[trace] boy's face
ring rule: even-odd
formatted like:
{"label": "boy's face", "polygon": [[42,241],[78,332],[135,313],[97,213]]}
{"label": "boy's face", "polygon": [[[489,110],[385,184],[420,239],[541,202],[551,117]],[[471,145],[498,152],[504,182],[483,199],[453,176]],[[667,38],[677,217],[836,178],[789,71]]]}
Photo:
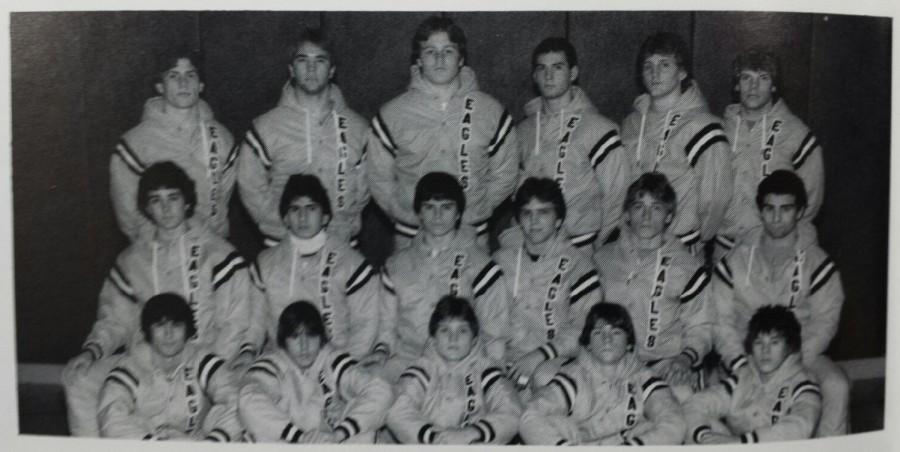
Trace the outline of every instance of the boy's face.
{"label": "boy's face", "polygon": [[464,64],[458,45],[450,41],[448,34],[442,30],[431,34],[427,40],[421,43],[421,49],[417,64],[423,77],[431,84],[440,86],[449,84],[455,80]]}
{"label": "boy's face", "polygon": [[768,71],[744,69],[740,72],[737,88],[738,89],[741,103],[744,108],[750,110],[758,110],[767,106],[772,102],[772,97],[775,90],[774,82]]}
{"label": "boy's face", "polygon": [[290,204],[283,220],[291,233],[296,237],[302,239],[309,239],[313,237],[326,227],[330,220],[330,216],[326,214],[320,205],[307,196],[301,196],[294,199]]}
{"label": "boy's face", "polygon": [[187,213],[190,207],[180,189],[162,187],[148,192],[146,210],[151,220],[156,227],[166,230],[173,230],[181,226],[187,217]]}
{"label": "boy's face", "polygon": [[578,74],[578,66],[570,67],[564,52],[558,51],[538,55],[533,72],[533,79],[544,99],[553,99],[561,97],[568,92],[571,86],[577,78]]}
{"label": "boy's face", "polygon": [[753,341],[751,345],[752,356],[757,367],[763,375],[770,375],[779,369],[788,356],[792,353],[785,339],[780,333],[774,332],[760,332]]}
{"label": "boy's face", "polygon": [[285,339],[284,348],[290,358],[296,365],[302,369],[307,369],[313,365],[322,347],[322,341],[320,336],[309,334],[302,325],[292,334]]}
{"label": "boy's face", "polygon": [[418,215],[421,224],[425,232],[435,237],[442,237],[454,231],[461,216],[456,202],[448,199],[431,199],[423,202],[420,207]]}
{"label": "boy's face", "polygon": [[185,324],[181,321],[176,323],[168,319],[163,319],[150,326],[150,344],[152,349],[159,355],[168,358],[176,356],[182,352],[185,348],[187,339],[186,334],[187,329]]}
{"label": "boy's face", "polygon": [[626,211],[626,221],[628,226],[632,233],[642,239],[652,239],[661,235],[672,220],[673,215],[668,209],[665,203],[661,202],[648,193],[642,193],[638,198],[629,205]]}
{"label": "boy's face", "polygon": [[470,352],[475,342],[476,337],[470,325],[464,320],[456,318],[448,318],[439,323],[434,335],[434,340],[437,351],[439,355],[449,362],[458,362],[465,358]]}
{"label": "boy's face", "polygon": [[610,365],[618,363],[625,355],[628,351],[628,336],[626,331],[609,323],[604,319],[599,319],[595,322],[594,327],[591,331],[588,346],[588,350],[600,363]]}
{"label": "boy's face", "polygon": [[539,245],[548,241],[560,227],[563,221],[558,218],[556,211],[552,202],[543,202],[536,198],[533,198],[521,208],[518,218],[519,223],[526,241],[531,245]]}
{"label": "boy's face", "polygon": [[765,231],[768,236],[774,239],[784,238],[793,232],[796,228],[797,224],[803,213],[803,209],[799,209],[796,203],[795,196],[791,194],[777,194],[771,193],[764,196],[762,206],[760,210],[760,217]]}
{"label": "boy's face", "polygon": [[679,66],[674,55],[652,54],[645,59],[643,63],[642,76],[645,87],[652,98],[661,98],[673,93],[680,91],[680,84],[687,76],[686,71]]}
{"label": "boy's face", "polygon": [[198,71],[192,62],[187,58],[181,58],[177,60],[176,65],[165,72],[162,76],[162,80],[156,84],[157,91],[163,98],[166,102],[168,106],[179,109],[186,109],[194,107],[200,100],[199,94],[203,91],[204,85],[200,80]]}
{"label": "boy's face", "polygon": [[294,81],[294,85],[307,94],[312,95],[321,93],[327,87],[335,72],[335,68],[332,64],[331,56],[326,50],[315,44],[307,41],[302,43],[297,50],[293,60],[289,67],[290,74]]}

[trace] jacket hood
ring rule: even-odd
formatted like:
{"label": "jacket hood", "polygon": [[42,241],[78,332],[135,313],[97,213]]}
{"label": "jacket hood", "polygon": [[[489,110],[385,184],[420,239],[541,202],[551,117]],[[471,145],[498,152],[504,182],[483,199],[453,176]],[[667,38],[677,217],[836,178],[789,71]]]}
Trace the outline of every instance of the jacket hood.
{"label": "jacket hood", "polygon": [[[690,86],[683,92],[673,108],[670,111],[674,113],[686,112],[691,111],[703,113],[708,113],[708,105],[695,80],[691,80]],[[634,110],[638,112],[642,115],[646,115],[651,104],[651,99],[649,94],[645,93],[636,98],[633,105]]]}
{"label": "jacket hood", "polygon": [[[477,233],[473,227],[465,224],[461,224],[459,229],[456,230],[456,235],[448,245],[446,249],[457,249],[466,248],[475,245],[477,242]],[[424,239],[425,235],[424,231],[420,231],[412,240],[411,246],[423,253],[431,251],[431,248],[425,243]]]}
{"label": "jacket hood", "polygon": [[[157,370],[159,370],[154,362],[154,353],[150,344],[144,340],[142,340],[130,349],[128,353],[132,356],[135,364],[141,368],[151,373]],[[196,345],[190,341],[187,341],[181,355],[181,363],[176,370],[182,367],[186,363],[193,359],[199,351]]]}
{"label": "jacket hood", "polygon": [[[782,117],[789,116],[793,116],[793,114],[783,100],[784,99],[779,99],[766,114],[768,116],[778,116]],[[724,119],[730,121],[735,121],[740,116],[741,110],[741,103],[735,103],[727,106],[724,112]]]}
{"label": "jacket hood", "polygon": [[[624,214],[620,227],[620,234],[618,240],[616,240],[616,246],[623,255],[628,255],[637,248],[636,243],[636,239],[626,223],[627,220]],[[675,235],[668,230],[663,232],[663,242],[661,248],[663,251],[683,249],[684,245]]]}
{"label": "jacket hood", "polygon": [[[185,239],[189,241],[195,241],[206,235],[211,233],[207,225],[203,223],[195,217],[191,217],[184,221],[187,223],[188,229],[184,236]],[[157,229],[152,223],[147,223],[139,232],[139,241],[149,244],[152,244],[155,240]]]}
{"label": "jacket hood", "polygon": [[[798,221],[797,228],[798,239],[795,248],[798,250],[806,250],[818,244],[817,237],[817,232],[814,226],[807,222]],[[736,245],[744,245],[754,247],[758,247],[764,230],[763,225],[759,225],[747,231],[743,236],[738,238]]]}
{"label": "jacket hood", "polygon": [[[167,107],[166,101],[160,96],[150,98],[146,101],[143,108],[142,121],[153,122],[157,122],[162,124],[167,127],[174,127],[182,125],[183,122],[181,118],[171,114]],[[196,109],[197,115],[197,120],[205,122],[211,121],[215,118],[209,105],[203,99],[199,99]]]}
{"label": "jacket hood", "polygon": [[[576,85],[571,85],[570,90],[571,96],[568,102],[562,106],[561,111],[565,113],[597,112],[597,110],[582,88]],[[525,104],[524,108],[526,116],[534,116],[543,106],[543,98],[539,96],[532,99]],[[545,110],[541,113],[547,113]]]}
{"label": "jacket hood", "polygon": [[[779,385],[783,382],[789,379],[804,369],[801,363],[800,353],[796,352],[791,354],[785,358],[781,365],[774,373],[770,375],[768,381],[764,382],[765,385]],[[751,357],[749,364],[755,377],[759,382],[763,383],[761,372]]]}
{"label": "jacket hood", "polygon": [[448,362],[438,353],[434,338],[430,336],[427,340],[423,354],[430,362],[436,363],[440,374],[448,374],[457,371],[469,368],[481,358],[486,356],[485,346],[480,335],[476,338],[468,355],[458,362]]}
{"label": "jacket hood", "polygon": [[[279,107],[284,107],[302,113],[304,109],[303,105],[299,102],[294,94],[294,89],[289,79],[283,86],[280,98],[278,104]],[[341,90],[335,83],[329,83],[327,90],[327,95],[331,108],[327,109],[329,112],[332,110],[340,112],[347,108],[346,102]]]}
{"label": "jacket hood", "polygon": [[[457,78],[459,86],[453,97],[462,96],[479,90],[476,74],[469,66],[463,66],[460,70]],[[418,65],[412,65],[410,69],[411,75],[411,80],[409,89],[433,98],[437,94],[433,87],[425,80]]]}

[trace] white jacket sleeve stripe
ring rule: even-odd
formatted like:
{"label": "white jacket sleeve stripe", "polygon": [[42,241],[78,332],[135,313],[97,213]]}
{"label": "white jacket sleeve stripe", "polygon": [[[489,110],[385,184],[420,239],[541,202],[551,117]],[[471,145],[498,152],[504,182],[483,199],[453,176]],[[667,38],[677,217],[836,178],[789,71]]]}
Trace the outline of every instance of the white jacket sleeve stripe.
{"label": "white jacket sleeve stripe", "polygon": [[110,280],[117,289],[127,298],[134,302],[137,301],[134,290],[129,281],[118,267],[118,264],[114,264],[109,275]]}
{"label": "white jacket sleeve stripe", "polygon": [[592,168],[596,168],[612,150],[622,147],[621,141],[616,130],[611,130],[599,140],[589,153],[589,157]]}
{"label": "white jacket sleeve stripe", "polygon": [[235,272],[242,268],[247,266],[247,264],[243,257],[237,252],[232,252],[220,263],[213,268],[213,290],[217,289],[231,278]]}
{"label": "white jacket sleeve stripe", "polygon": [[830,257],[826,257],[822,264],[812,273],[810,287],[810,294],[813,294],[819,290],[830,278],[836,272],[836,267],[834,262]]}
{"label": "white jacket sleeve stripe", "polygon": [[807,158],[818,145],[816,137],[810,131],[801,143],[799,148],[792,157],[792,163],[795,169],[799,169],[805,162]]}
{"label": "white jacket sleeve stripe", "polygon": [[390,294],[396,294],[395,288],[394,284],[387,273],[386,268],[381,274],[381,280],[384,287]]}
{"label": "white jacket sleeve stripe", "polygon": [[396,146],[393,141],[392,138],[379,113],[372,120],[373,130],[385,149],[390,153],[392,157],[396,157]]}
{"label": "white jacket sleeve stripe", "polygon": [[332,369],[335,374],[335,386],[340,387],[341,378],[347,368],[357,363],[357,361],[351,358],[350,353],[343,353],[337,357],[334,361],[332,365]]}
{"label": "white jacket sleeve stripe", "polygon": [[261,372],[268,374],[277,380],[279,371],[277,366],[271,361],[267,359],[259,359],[248,369],[248,373],[256,371]]}
{"label": "white jacket sleeve stripe", "polygon": [[488,156],[493,157],[494,155],[501,146],[512,129],[512,118],[508,111],[504,111],[501,117],[496,131],[488,147]]}
{"label": "white jacket sleeve stripe", "polygon": [[596,270],[591,270],[579,278],[572,287],[569,300],[570,305],[577,303],[583,296],[600,287],[600,284],[598,274]]}
{"label": "white jacket sleeve stripe", "polygon": [[237,159],[239,153],[240,143],[235,143],[227,157],[225,161],[224,170],[222,171],[227,171],[233,166]]}
{"label": "white jacket sleeve stripe", "polygon": [[124,139],[120,139],[116,146],[116,153],[123,161],[126,165],[135,175],[140,176],[145,171],[146,167],[140,160]]}
{"label": "white jacket sleeve stripe", "polygon": [[477,276],[473,279],[473,298],[477,298],[484,294],[500,277],[503,273],[499,266],[494,261],[489,261]]}
{"label": "white jacket sleeve stripe", "polygon": [[482,392],[486,394],[490,389],[503,375],[499,368],[492,367],[485,370],[482,375]]}
{"label": "white jacket sleeve stripe", "polygon": [[303,431],[299,429],[291,423],[288,423],[282,432],[281,437],[282,440],[292,443],[297,443]]}
{"label": "white jacket sleeve stripe", "polygon": [[689,142],[686,147],[687,156],[689,163],[692,167],[696,165],[699,158],[703,152],[713,144],[717,142],[727,143],[727,139],[721,125],[717,123],[712,123],[700,130]]}
{"label": "white jacket sleeve stripe", "polygon": [[254,149],[255,153],[263,164],[264,167],[268,170],[272,165],[272,161],[258,132],[252,124],[246,135],[246,142]]}
{"label": "white jacket sleeve stripe", "polygon": [[115,382],[125,387],[131,394],[133,399],[137,400],[137,391],[139,384],[138,380],[126,369],[121,367],[117,367],[110,372],[106,380],[109,382]]}
{"label": "white jacket sleeve stripe", "polygon": [[375,272],[373,267],[368,263],[370,262],[364,260],[362,263],[348,280],[346,286],[346,295],[350,295],[355,292],[366,284]]}
{"label": "white jacket sleeve stripe", "polygon": [[574,407],[574,403],[577,392],[577,386],[572,378],[562,373],[557,373],[548,384],[548,386],[554,384],[560,389],[565,399],[567,408],[567,412],[571,415]]}
{"label": "white jacket sleeve stripe", "polygon": [[419,367],[415,366],[411,366],[404,371],[400,376],[401,378],[406,377],[412,378],[420,383],[423,389],[427,389],[430,379],[426,371]]}
{"label": "white jacket sleeve stripe", "polygon": [[798,384],[794,389],[791,397],[793,401],[797,401],[796,400],[801,394],[809,392],[820,396],[821,398],[821,393],[818,385],[810,380],[806,380]]}
{"label": "white jacket sleeve stripe", "polygon": [[657,377],[650,377],[642,386],[642,400],[646,401],[653,393],[654,391],[665,388],[668,388],[669,386],[665,381]]}
{"label": "white jacket sleeve stripe", "polygon": [[207,354],[201,361],[199,368],[199,378],[201,386],[205,391],[212,376],[224,362],[224,360],[213,354]]}
{"label": "white jacket sleeve stripe", "polygon": [[680,301],[683,303],[689,302],[699,294],[706,287],[710,280],[706,268],[700,267],[688,283],[684,291],[680,297]]}
{"label": "white jacket sleeve stripe", "polygon": [[723,258],[715,267],[715,273],[724,283],[733,288],[733,278],[732,273],[725,260]]}

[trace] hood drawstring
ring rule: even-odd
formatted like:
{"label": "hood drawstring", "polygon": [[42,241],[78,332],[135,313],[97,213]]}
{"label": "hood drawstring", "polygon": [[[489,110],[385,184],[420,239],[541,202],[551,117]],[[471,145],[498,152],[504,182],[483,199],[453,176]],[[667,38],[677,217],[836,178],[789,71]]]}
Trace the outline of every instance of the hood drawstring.
{"label": "hood drawstring", "polygon": [[304,107],[303,110],[305,115],[306,136],[307,164],[311,166],[312,160],[312,148],[311,125],[310,114],[309,109]]}
{"label": "hood drawstring", "polygon": [[638,141],[636,153],[636,161],[638,162],[638,166],[640,166],[641,157],[643,140],[643,136],[644,134],[647,115],[645,111],[641,117],[640,129],[639,130]]}
{"label": "hood drawstring", "polygon": [[755,252],[756,248],[756,244],[751,245],[750,254],[748,261],[748,269],[745,281],[745,284],[748,285],[750,284],[750,277],[752,273],[752,269]]}
{"label": "hood drawstring", "polygon": [[513,299],[515,300],[518,295],[519,285],[521,270],[522,260],[522,256],[524,245],[519,247],[517,254],[516,267],[513,288]]}
{"label": "hood drawstring", "polygon": [[738,152],[738,146],[740,131],[742,120],[741,116],[739,114],[735,116],[737,119],[735,128],[734,137],[732,144],[732,152],[735,156]]}
{"label": "hood drawstring", "polygon": [[537,156],[539,154],[541,134],[541,110],[540,106],[537,110],[536,116],[535,147],[534,145],[533,155]]}

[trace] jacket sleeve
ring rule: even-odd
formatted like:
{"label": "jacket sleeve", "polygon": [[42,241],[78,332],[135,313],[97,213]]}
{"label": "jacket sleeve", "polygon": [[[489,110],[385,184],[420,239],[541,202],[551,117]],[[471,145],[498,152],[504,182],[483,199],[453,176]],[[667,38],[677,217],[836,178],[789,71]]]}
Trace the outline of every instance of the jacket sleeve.
{"label": "jacket sleeve", "polygon": [[558,356],[576,356],[579,346],[578,339],[582,331],[588,312],[593,305],[603,300],[603,290],[601,286],[598,273],[589,259],[580,259],[577,267],[573,269],[573,274],[578,276],[573,279],[569,294],[569,317],[566,323],[560,330],[560,334],[553,340],[541,347],[547,359],[552,359]]}
{"label": "jacket sleeve", "polygon": [[237,179],[239,193],[243,203],[263,234],[272,239],[277,240],[281,238],[284,228],[278,212],[279,194],[272,193],[270,175],[269,173],[273,164],[271,155],[255,124],[248,130],[238,158]]}
{"label": "jacket sleeve", "polygon": [[276,364],[268,357],[264,356],[256,361],[247,371],[243,378],[242,385],[239,393],[238,412],[241,422],[252,435],[257,442],[281,442],[297,443],[303,431],[294,425],[288,414],[280,409],[277,405],[282,396],[281,391],[281,373]]}
{"label": "jacket sleeve", "polygon": [[137,203],[137,189],[140,176],[146,168],[137,155],[126,140],[122,137],[117,144],[110,161],[110,190],[114,213],[120,229],[132,242],[136,240],[142,227],[149,224],[149,220],[141,213]]}
{"label": "jacket sleeve", "polygon": [[518,433],[519,422],[523,409],[517,393],[500,368],[492,367],[485,370],[482,375],[481,381],[485,404],[485,415],[478,421],[473,424],[478,430],[482,436],[478,443],[505,445]]}
{"label": "jacket sleeve", "polygon": [[620,225],[623,212],[622,208],[626,194],[627,188],[633,179],[629,162],[617,130],[613,127],[593,145],[589,154],[589,159],[602,195],[602,203],[600,207],[603,214],[603,223],[598,237],[599,243],[603,243],[612,231]]}
{"label": "jacket sleeve", "polygon": [[495,209],[512,194],[516,187],[519,169],[519,158],[516,129],[513,124],[512,116],[505,109],[500,116],[492,138],[488,146],[488,152],[490,167],[487,182],[488,191],[487,197],[491,211]]}
{"label": "jacket sleeve", "polygon": [[[237,414],[238,392],[239,391],[236,376],[228,367],[223,359],[210,353],[201,359],[199,368],[200,382],[214,408],[218,408],[219,413],[213,422],[204,422],[204,428],[207,439],[222,442],[235,442],[241,440],[243,429]],[[208,413],[213,413],[212,408]]]}
{"label": "jacket sleeve", "polygon": [[217,308],[215,325],[219,331],[216,335],[215,348],[217,354],[229,360],[236,358],[241,351],[258,352],[250,341],[248,333],[250,326],[252,312],[249,298],[251,287],[246,260],[236,251],[232,249],[230,253],[212,268],[212,286]]}
{"label": "jacket sleeve", "polygon": [[713,270],[712,293],[716,319],[714,330],[714,336],[715,346],[723,361],[733,371],[736,366],[732,365],[744,361],[743,334],[745,327],[739,325],[739,322],[746,322],[748,319],[741,319],[738,312],[733,286],[733,275],[726,256],[717,263]]}
{"label": "jacket sleeve", "polygon": [[437,433],[433,426],[425,416],[422,409],[431,377],[424,368],[416,365],[410,367],[401,374],[397,386],[398,396],[387,414],[387,426],[402,444],[429,444],[433,442]]}
{"label": "jacket sleeve", "polygon": [[813,133],[809,131],[792,157],[792,162],[796,173],[802,179],[807,192],[807,206],[803,218],[810,221],[814,220],[820,209],[824,200],[825,178],[823,155],[823,150]]}
{"label": "jacket sleeve", "polygon": [[98,317],[82,348],[93,354],[95,360],[110,355],[121,346],[128,344],[137,327],[141,309],[135,292],[124,269],[124,260],[118,258],[104,283],[99,298]]}
{"label": "jacket sleeve", "polygon": [[644,415],[652,426],[643,430],[639,435],[625,434],[625,444],[650,445],[673,445],[682,443],[686,428],[681,406],[674,397],[668,385],[661,379],[655,376],[646,380],[642,385],[642,397],[644,401]]}
{"label": "jacket sleeve", "polygon": [[337,357],[333,362],[332,367],[336,375],[336,386],[342,398],[350,404],[345,416],[334,430],[344,430],[348,438],[363,432],[372,432],[384,426],[386,416],[393,400],[392,388],[387,382],[357,365],[356,361],[347,352]]}
{"label": "jacket sleeve", "polygon": [[129,370],[124,367],[116,367],[107,376],[100,393],[98,409],[98,419],[101,436],[106,437],[141,439],[150,440],[157,439],[147,421],[137,414],[137,390],[140,383]]}
{"label": "jacket sleeve", "polygon": [[268,333],[270,315],[265,283],[259,264],[259,260],[255,259],[248,267],[248,271],[251,284],[249,285],[250,321],[247,332],[246,344],[240,350],[249,350],[259,354],[261,353]]}
{"label": "jacket sleeve", "polygon": [[505,354],[505,345],[509,335],[509,299],[510,293],[507,287],[505,277],[499,265],[489,258],[473,280],[473,298],[475,311],[479,319],[485,319],[480,322],[480,326],[483,330],[486,349],[491,358],[499,361],[503,359]]}
{"label": "jacket sleeve", "polygon": [[688,160],[698,178],[697,194],[699,202],[698,209],[698,216],[700,223],[701,240],[707,241],[714,237],[720,226],[732,197],[734,180],[731,164],[731,154],[724,131],[718,122],[710,122],[693,136],[689,142],[686,149]]}
{"label": "jacket sleeve", "polygon": [[840,275],[833,260],[827,255],[822,262],[813,272],[810,278],[810,287],[807,301],[810,306],[811,312],[809,323],[802,328],[802,352],[805,362],[823,353],[827,348],[836,333],[838,327],[844,296]]}
{"label": "jacket sleeve", "polygon": [[388,268],[386,265],[380,274],[381,286],[381,299],[379,305],[379,331],[377,337],[377,342],[374,349],[376,351],[381,350],[389,355],[396,350],[397,337],[398,311],[398,300],[394,284],[388,272]]}
{"label": "jacket sleeve", "polygon": [[355,357],[361,357],[373,350],[379,328],[381,284],[377,270],[364,258],[352,259],[352,273],[345,284],[345,292],[350,312],[350,336],[348,344],[348,350]]}
{"label": "jacket sleeve", "polygon": [[394,171],[395,158],[398,150],[390,132],[380,113],[372,119],[372,127],[368,136],[368,154],[366,166],[366,175],[369,189],[373,198],[380,207],[392,220],[396,219],[398,210],[394,196],[396,181]]}
{"label": "jacket sleeve", "polygon": [[679,315],[684,327],[682,339],[683,353],[689,358],[693,367],[699,366],[703,358],[708,354],[712,347],[712,340],[715,310],[711,305],[710,295],[711,291],[710,284],[711,277],[706,268],[700,265],[695,270],[680,296],[681,306]]}
{"label": "jacket sleeve", "polygon": [[576,432],[565,432],[557,428],[561,423],[553,421],[563,418],[570,417],[577,397],[578,385],[572,377],[564,373],[557,373],[546,386],[542,387],[532,398],[527,405],[520,422],[520,434],[526,444],[557,445],[577,443],[578,439]]}
{"label": "jacket sleeve", "polygon": [[792,404],[788,413],[780,418],[770,426],[760,428],[742,435],[742,442],[770,442],[811,438],[819,421],[822,407],[820,394],[818,386],[809,380],[796,385],[792,392]]}
{"label": "jacket sleeve", "polygon": [[684,403],[683,408],[687,429],[687,435],[686,442],[698,444],[703,436],[712,431],[710,424],[728,415],[732,404],[732,396],[736,383],[733,377],[729,378],[721,383],[694,394]]}

